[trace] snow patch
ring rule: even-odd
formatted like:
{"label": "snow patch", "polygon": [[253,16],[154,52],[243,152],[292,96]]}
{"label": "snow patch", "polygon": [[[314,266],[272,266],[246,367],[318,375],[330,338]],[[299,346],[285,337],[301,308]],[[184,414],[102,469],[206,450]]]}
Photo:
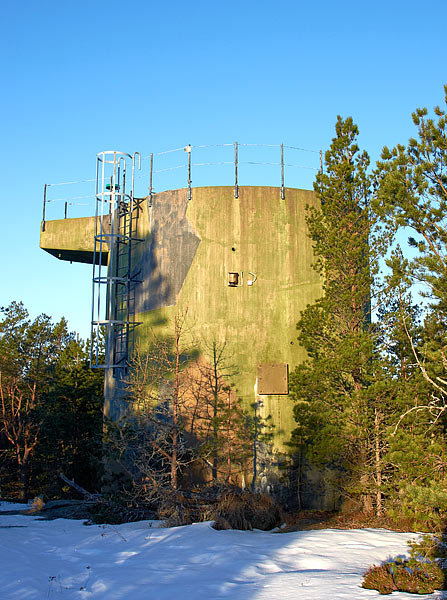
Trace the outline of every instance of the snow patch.
{"label": "snow patch", "polygon": [[[177,600],[184,597],[199,600],[289,600],[294,597],[303,600],[354,600],[379,597],[377,592],[361,589],[362,575],[370,565],[400,554],[408,554],[406,542],[417,535],[380,530],[327,530],[278,533],[255,531],[214,531],[207,522],[176,528],[161,528],[158,523],[146,521],[115,526],[85,526],[82,521],[59,519],[52,521],[40,521],[34,516],[2,515],[0,521],[0,571],[2,575],[1,600],[79,599],[84,600]],[[393,593],[393,600],[412,599],[410,594]],[[443,598],[442,593],[418,598]]]}

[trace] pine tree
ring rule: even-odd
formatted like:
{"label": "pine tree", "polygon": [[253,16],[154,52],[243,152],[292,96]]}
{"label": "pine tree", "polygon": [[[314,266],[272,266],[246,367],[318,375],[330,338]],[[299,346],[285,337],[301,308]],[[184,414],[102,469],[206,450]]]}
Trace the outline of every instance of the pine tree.
{"label": "pine tree", "polygon": [[[437,120],[428,117],[427,108],[417,109],[413,114],[413,121],[417,129],[417,138],[411,138],[406,146],[399,145],[391,150],[385,147],[382,154],[382,160],[379,164],[380,174],[380,198],[383,215],[391,224],[411,228],[413,233],[408,242],[415,250],[416,256],[408,265],[409,269],[408,274],[412,279],[425,285],[425,294],[442,313],[447,312],[447,124],[446,111],[437,106],[434,110]],[[447,109],[447,86],[445,86],[445,104]]]}
{"label": "pine tree", "polygon": [[427,109],[418,109],[413,114],[413,121],[417,129],[417,136],[409,140],[407,145],[399,145],[392,149],[384,148],[381,161],[378,165],[379,188],[377,208],[385,221],[392,226],[400,226],[407,234],[410,228],[409,245],[412,249],[413,257],[395,256],[390,263],[395,281],[400,280],[408,285],[415,283],[421,285],[428,302],[425,308],[426,315],[422,327],[416,328],[411,314],[407,314],[402,323],[401,349],[406,346],[407,365],[405,377],[400,377],[400,389],[396,399],[399,410],[395,417],[393,435],[390,441],[389,458],[394,466],[393,489],[398,495],[399,510],[405,509],[412,517],[432,518],[435,513],[444,510],[447,485],[445,477],[445,439],[447,396],[447,364],[446,360],[447,302],[447,125],[445,108],[434,107],[435,118],[429,117]]}
{"label": "pine tree", "polygon": [[323,282],[323,296],[303,311],[297,326],[300,341],[308,353],[308,360],[295,371],[292,378],[292,388],[295,401],[295,417],[298,424],[293,436],[294,442],[305,446],[309,457],[346,471],[342,492],[361,497],[363,510],[368,513],[372,510],[373,494],[370,475],[374,453],[374,400],[369,392],[373,377],[374,332],[371,323],[371,303],[374,299],[376,277],[379,269],[378,261],[390,240],[390,235],[384,233],[376,216],[371,209],[374,178],[368,174],[369,158],[366,152],[360,152],[356,142],[359,130],[350,117],[343,121],[339,116],[336,125],[336,136],[325,156],[326,171],[318,174],[314,188],[321,207],[308,209],[307,222],[316,260],[314,267],[321,275]]}
{"label": "pine tree", "polygon": [[[374,325],[376,332],[375,349],[372,363],[373,373],[372,381],[368,391],[374,410],[375,427],[374,432],[374,467],[373,474],[376,485],[376,515],[381,516],[385,513],[397,515],[392,509],[402,504],[400,484],[402,474],[411,472],[410,465],[398,460],[395,451],[399,441],[394,432],[395,426],[401,416],[411,406],[414,398],[421,394],[419,373],[415,367],[410,343],[406,331],[410,330],[415,341],[420,341],[420,308],[414,304],[406,283],[395,276],[386,278],[386,286]],[[392,254],[391,262],[402,260],[400,250],[398,247]],[[408,431],[407,444],[415,432],[411,427]],[[409,457],[409,448],[405,456]]]}
{"label": "pine tree", "polygon": [[55,365],[69,338],[65,319],[53,325],[49,316],[42,314],[31,322],[28,312],[21,302],[12,302],[9,306],[1,309],[4,317],[0,324],[0,402],[1,406],[0,427],[6,439],[13,449],[17,468],[20,474],[22,497],[25,501],[28,497],[30,478],[30,464],[40,437],[42,421],[40,411],[54,375]]}
{"label": "pine tree", "polygon": [[89,368],[89,344],[71,335],[60,354],[54,368],[48,389],[39,407],[39,415],[41,422],[41,431],[36,449],[33,472],[35,484],[39,489],[45,489],[48,494],[60,494],[61,481],[58,476],[61,471],[66,475],[88,490],[100,489],[103,418],[103,371]]}

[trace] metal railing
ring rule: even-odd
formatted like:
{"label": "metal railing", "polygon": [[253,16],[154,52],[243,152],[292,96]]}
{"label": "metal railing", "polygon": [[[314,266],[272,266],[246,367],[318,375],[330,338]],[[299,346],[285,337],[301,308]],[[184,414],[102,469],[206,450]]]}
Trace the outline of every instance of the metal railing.
{"label": "metal railing", "polygon": [[[254,144],[233,142],[235,143],[199,145],[188,145],[173,149],[149,154],[141,158],[141,171],[135,175],[135,197],[146,197],[165,190],[188,188],[190,195],[192,187],[198,187],[220,185],[234,185],[234,193],[237,198],[240,185],[268,185],[280,188],[280,196],[284,199],[286,187],[311,188],[316,172],[322,168],[322,152],[283,144]],[[42,227],[44,230],[46,218],[56,219],[93,215],[95,207],[94,178],[81,180],[44,184]],[[75,192],[66,194],[59,192],[67,189]]]}

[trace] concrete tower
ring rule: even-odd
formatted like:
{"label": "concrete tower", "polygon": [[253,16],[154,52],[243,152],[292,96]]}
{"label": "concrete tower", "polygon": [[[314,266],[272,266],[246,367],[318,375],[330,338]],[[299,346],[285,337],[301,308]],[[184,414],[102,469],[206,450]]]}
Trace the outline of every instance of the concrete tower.
{"label": "concrete tower", "polygon": [[[287,453],[287,443],[294,427],[293,404],[289,396],[288,375],[306,356],[297,341],[296,324],[303,309],[322,294],[321,280],[312,267],[313,254],[305,220],[306,206],[317,204],[313,192],[291,188],[239,186],[237,195],[233,186],[223,187],[205,187],[167,191],[134,201],[133,212],[134,243],[129,264],[132,327],[127,340],[129,361],[136,347],[144,351],[154,336],[166,335],[170,330],[175,314],[186,312],[198,351],[211,342],[223,343],[236,369],[231,382],[243,404],[248,407],[256,402],[262,417],[271,416],[274,426],[273,453]],[[94,249],[99,220],[90,217],[45,222],[41,232],[40,247],[62,260],[86,262],[108,263],[108,272],[115,267],[108,253],[113,241],[104,244],[101,256]],[[106,368],[105,399],[105,415],[117,419],[126,409],[121,399],[124,369]]]}

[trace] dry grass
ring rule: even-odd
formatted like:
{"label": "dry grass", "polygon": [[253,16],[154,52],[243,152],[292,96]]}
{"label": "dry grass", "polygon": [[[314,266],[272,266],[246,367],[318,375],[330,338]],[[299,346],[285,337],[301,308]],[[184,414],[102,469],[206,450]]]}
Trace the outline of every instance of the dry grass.
{"label": "dry grass", "polygon": [[379,528],[405,532],[412,531],[437,531],[436,528],[428,526],[425,529],[420,523],[416,527],[412,520],[402,518],[398,520],[387,517],[386,516],[379,518],[373,515],[366,515],[361,512],[353,512],[349,513],[339,512],[330,512],[311,510],[288,513],[285,519],[287,526],[280,531],[285,532],[306,530],[336,528],[337,529],[348,529]]}

